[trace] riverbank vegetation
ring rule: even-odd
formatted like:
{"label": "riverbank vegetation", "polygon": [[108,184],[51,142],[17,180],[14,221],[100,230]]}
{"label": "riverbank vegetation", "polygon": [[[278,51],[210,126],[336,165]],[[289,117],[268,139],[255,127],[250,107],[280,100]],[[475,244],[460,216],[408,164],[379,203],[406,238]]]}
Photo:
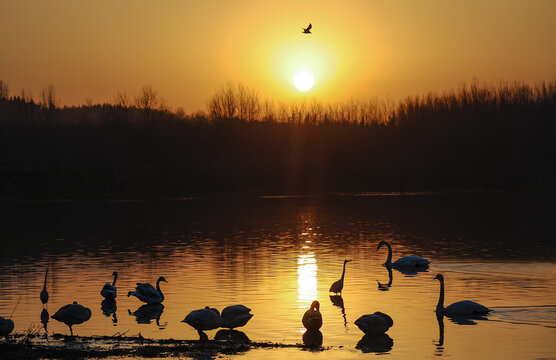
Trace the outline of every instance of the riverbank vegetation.
{"label": "riverbank vegetation", "polygon": [[37,101],[23,91],[11,96],[7,83],[0,82],[0,193],[5,196],[22,195],[157,195],[241,192],[266,193],[298,193],[384,191],[504,190],[511,191],[551,189],[556,179],[556,81],[537,84],[507,83],[487,85],[476,82],[448,92],[409,97],[397,103],[374,100],[329,104],[312,101],[288,104],[261,98],[256,91],[240,85],[227,84],[209,99],[206,111],[187,113],[181,109],[170,109],[152,87],[146,85],[136,97],[117,92],[112,103],[94,104],[89,100],[82,106],[60,107],[54,86],[45,87]]}

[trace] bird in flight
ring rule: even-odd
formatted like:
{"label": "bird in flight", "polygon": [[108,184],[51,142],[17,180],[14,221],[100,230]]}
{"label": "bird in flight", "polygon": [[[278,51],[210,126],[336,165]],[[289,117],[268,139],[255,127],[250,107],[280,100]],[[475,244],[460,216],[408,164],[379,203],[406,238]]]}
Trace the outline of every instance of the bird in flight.
{"label": "bird in flight", "polygon": [[312,26],[311,22],[307,28],[303,28],[302,27],[303,31],[302,33],[307,34],[311,34],[311,31],[310,31],[312,27]]}

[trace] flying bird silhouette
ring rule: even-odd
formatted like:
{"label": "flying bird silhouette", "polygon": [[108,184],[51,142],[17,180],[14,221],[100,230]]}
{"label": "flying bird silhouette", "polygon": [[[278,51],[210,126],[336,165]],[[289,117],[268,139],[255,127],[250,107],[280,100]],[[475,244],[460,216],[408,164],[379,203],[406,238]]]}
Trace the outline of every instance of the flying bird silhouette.
{"label": "flying bird silhouette", "polygon": [[311,22],[307,28],[303,28],[302,27],[303,31],[302,33],[307,34],[311,34],[311,31],[310,31],[312,27],[312,26]]}

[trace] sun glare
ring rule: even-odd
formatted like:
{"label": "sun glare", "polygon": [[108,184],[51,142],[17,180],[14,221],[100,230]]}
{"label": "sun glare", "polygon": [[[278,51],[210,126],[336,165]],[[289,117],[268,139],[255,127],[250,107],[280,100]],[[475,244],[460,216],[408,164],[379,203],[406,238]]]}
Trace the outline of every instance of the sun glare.
{"label": "sun glare", "polygon": [[312,74],[306,71],[301,71],[296,73],[293,79],[294,85],[298,90],[302,91],[306,91],[312,88],[314,84],[314,78]]}

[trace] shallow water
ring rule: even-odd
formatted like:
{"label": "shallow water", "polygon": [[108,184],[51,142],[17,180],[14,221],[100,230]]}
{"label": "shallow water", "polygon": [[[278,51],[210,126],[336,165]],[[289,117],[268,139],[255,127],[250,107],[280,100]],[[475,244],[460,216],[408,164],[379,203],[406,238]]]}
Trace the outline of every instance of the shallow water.
{"label": "shallow water", "polygon": [[[12,314],[18,332],[44,327],[40,320],[42,305],[39,300],[45,269],[50,270],[47,285],[50,297],[47,309],[51,315],[62,305],[76,301],[92,309],[92,319],[73,328],[77,335],[109,335],[120,333],[156,338],[197,339],[197,332],[181,321],[189,311],[209,305],[218,308],[240,303],[251,307],[254,318],[241,329],[251,340],[301,344],[304,331],[300,318],[313,300],[319,299],[324,320],[322,329],[323,345],[332,350],[310,353],[316,357],[353,358],[366,357],[358,344],[364,335],[353,323],[359,316],[377,311],[388,313],[395,322],[385,337],[368,342],[365,351],[384,352],[394,358],[431,358],[436,356],[519,359],[556,358],[556,254],[552,199],[541,195],[469,194],[398,194],[336,195],[323,198],[303,197],[266,197],[248,200],[234,197],[173,199],[154,201],[50,201],[6,202],[0,203],[2,249],[0,256],[0,316]],[[440,324],[434,312],[440,286],[433,276],[442,271],[446,281],[446,304],[467,298],[495,310],[487,319],[456,323],[445,317]],[[431,260],[429,271],[408,275],[394,269],[390,288],[387,268],[381,265],[386,260],[386,249],[375,252],[379,240],[388,240],[393,246],[394,258],[414,254]],[[166,298],[162,312],[145,313],[139,300],[125,295],[138,282],[154,282],[159,275],[169,281],[161,285]],[[112,280],[112,271],[119,271],[116,315],[102,313],[100,291],[103,284]],[[248,359],[306,357],[308,352],[295,349],[260,349],[234,356]],[[349,260],[342,299],[331,299],[327,289],[340,277],[344,258]],[[65,325],[51,319],[47,325],[48,332],[70,333]],[[208,331],[210,339],[217,331]]]}

